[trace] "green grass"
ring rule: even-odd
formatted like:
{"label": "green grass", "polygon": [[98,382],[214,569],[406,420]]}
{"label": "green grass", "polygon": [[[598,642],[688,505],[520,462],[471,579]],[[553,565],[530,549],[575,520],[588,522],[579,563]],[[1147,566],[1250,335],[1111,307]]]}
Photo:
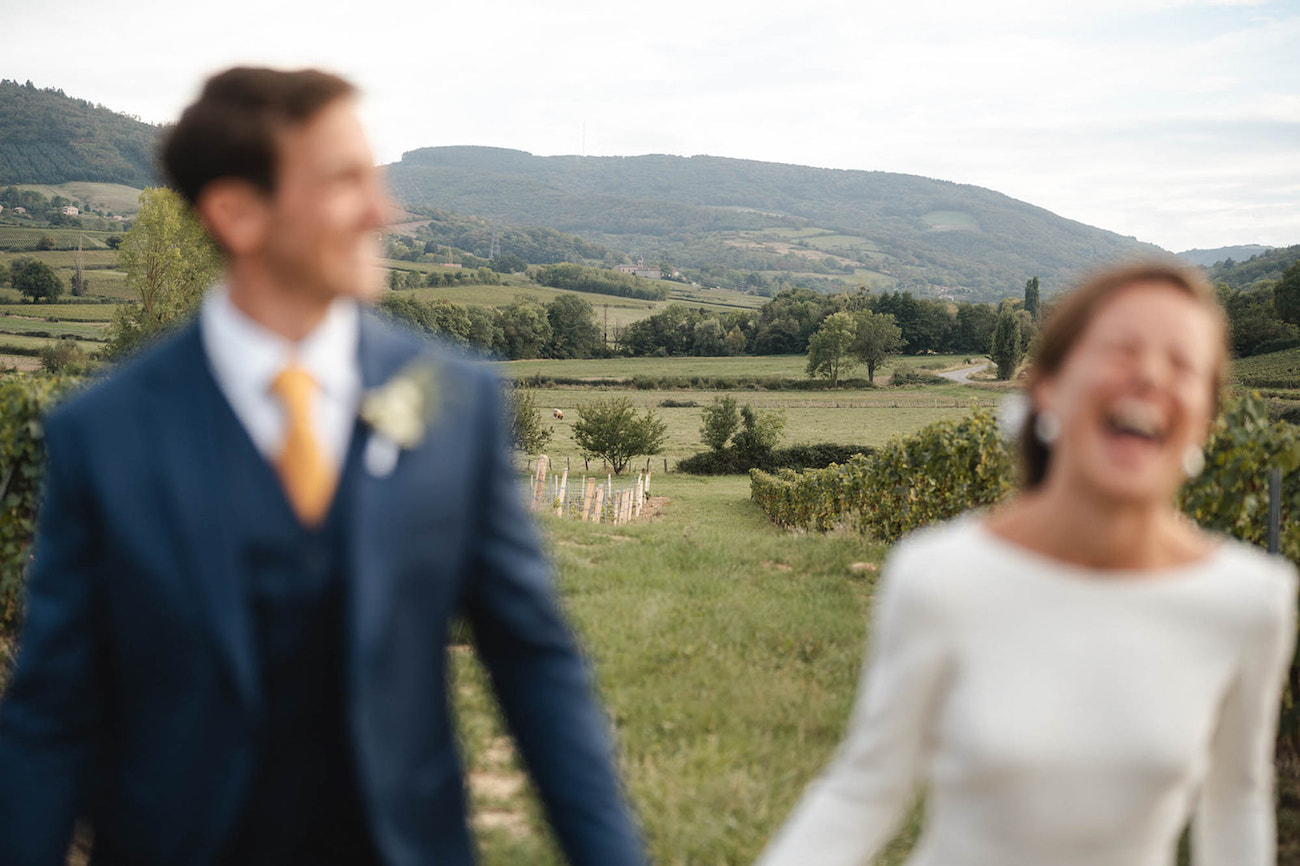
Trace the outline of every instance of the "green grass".
{"label": "green grass", "polygon": [[[0,333],[0,355],[5,354],[11,348],[20,350],[15,354],[26,354],[35,349],[40,349],[52,342],[55,338],[49,338],[33,337],[17,334]],[[80,340],[75,340],[82,350],[88,353],[97,352],[103,348],[103,343]]]}
{"label": "green grass", "polygon": [[[507,276],[503,285],[468,284],[455,286],[401,290],[425,301],[444,300],[459,304],[495,307],[505,306],[522,296],[545,304],[563,294],[578,294],[593,306],[598,326],[609,329],[612,338],[612,330],[646,318],[674,303],[686,303],[691,306],[720,311],[730,311],[738,309],[757,309],[766,299],[729,290],[703,289],[670,282],[672,294],[667,301],[651,301],[592,293],[575,293],[543,286],[522,278]],[[427,272],[438,266],[388,262],[390,266],[414,268]]]}
{"label": "green grass", "polygon": [[[850,573],[851,562],[879,563],[883,549],[856,536],[797,536],[775,530],[749,501],[746,479],[654,478],[652,494],[669,498],[659,518],[615,528],[544,517],[543,522],[566,609],[592,661],[602,698],[614,721],[622,758],[622,773],[650,844],[652,862],[663,864],[751,864],[839,742],[852,702],[874,582],[872,573]],[[524,806],[535,833],[519,840],[492,833],[482,838],[484,862],[505,866],[559,863],[543,836],[535,806]],[[500,731],[481,697],[481,678],[463,666],[460,715],[478,765],[486,743]],[[900,864],[920,824],[915,812],[882,864]]]}
{"label": "green grass", "polygon": [[35,331],[48,333],[57,337],[67,334],[80,338],[97,339],[102,338],[105,328],[104,323],[64,322],[66,321],[52,322],[41,319],[24,318],[16,315],[0,315],[0,342],[14,335]]}
{"label": "green grass", "polygon": [[[111,321],[118,306],[114,304],[74,304],[70,303],[38,304],[0,302],[0,316],[7,314],[18,316],[26,316],[42,318],[52,317],[64,321],[93,322],[105,323]],[[0,290],[0,295],[4,295],[4,290]]]}
{"label": "green grass", "polygon": [[56,185],[24,184],[18,185],[20,189],[33,190],[39,192],[49,198],[59,195],[74,201],[88,203],[92,208],[125,216],[137,213],[139,206],[138,198],[142,190],[119,184],[95,182],[75,181]]}
{"label": "green grass", "polygon": [[115,234],[121,235],[123,231],[94,231],[72,228],[64,228],[0,225],[0,250],[20,250],[32,251],[39,239],[43,236],[53,237],[57,246],[61,248],[74,248],[81,238],[84,250],[108,250],[106,239]]}
{"label": "green grass", "polygon": [[[816,392],[730,392],[742,405],[748,403],[759,409],[783,412],[787,422],[781,437],[781,444],[824,442],[843,444],[881,445],[897,433],[910,433],[936,421],[962,418],[968,413],[971,396],[990,397],[959,385],[920,390]],[[668,439],[663,453],[650,459],[653,468],[662,469],[665,458],[671,469],[677,461],[705,448],[700,442],[701,410],[722,392],[613,390],[593,388],[537,388],[538,401],[545,411],[544,422],[554,433],[546,451],[554,466],[564,467],[566,459],[573,472],[582,472],[585,466],[572,434],[573,423],[580,418],[580,408],[589,401],[614,396],[629,398],[639,410],[650,409],[667,424]],[[662,400],[696,400],[698,407],[670,408],[660,406]],[[563,420],[554,419],[548,410],[560,408],[565,416]],[[633,460],[632,467],[645,466],[646,456]],[[599,459],[591,463],[591,472],[602,472]],[[940,406],[914,404],[938,401]]]}
{"label": "green grass", "polygon": [[[502,362],[498,365],[503,375],[515,377],[534,375],[573,378],[613,378],[630,379],[635,376],[663,377],[669,376],[778,377],[806,379],[806,355],[783,355],[779,356],[628,358],[570,360],[540,359]],[[945,369],[963,365],[968,355],[900,356],[889,359],[884,366],[877,368],[877,378],[886,376],[897,366],[933,369]],[[850,376],[866,378],[865,366],[852,370]]]}

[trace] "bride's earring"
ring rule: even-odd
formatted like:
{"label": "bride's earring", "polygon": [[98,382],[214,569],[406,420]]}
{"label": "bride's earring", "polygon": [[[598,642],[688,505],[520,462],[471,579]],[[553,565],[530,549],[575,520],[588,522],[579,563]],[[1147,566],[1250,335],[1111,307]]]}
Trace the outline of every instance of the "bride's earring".
{"label": "bride's earring", "polygon": [[1052,411],[1047,409],[1038,411],[1034,424],[1034,433],[1037,440],[1044,445],[1050,445],[1058,439],[1061,433],[1062,425],[1059,415]]}
{"label": "bride's earring", "polygon": [[1202,448],[1195,444],[1189,444],[1185,450],[1182,459],[1182,466],[1185,474],[1189,479],[1199,476],[1205,468],[1205,457]]}

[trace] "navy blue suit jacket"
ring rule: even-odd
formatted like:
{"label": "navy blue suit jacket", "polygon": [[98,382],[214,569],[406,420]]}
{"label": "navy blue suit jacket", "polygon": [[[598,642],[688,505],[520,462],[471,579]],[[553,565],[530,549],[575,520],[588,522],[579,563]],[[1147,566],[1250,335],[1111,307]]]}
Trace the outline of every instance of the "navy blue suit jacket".
{"label": "navy blue suit jacket", "polygon": [[[218,465],[212,413],[228,410],[210,373],[196,326],[62,406],[46,423],[48,466],[26,621],[14,678],[0,706],[0,865],[60,865],[77,815],[89,816],[96,834],[94,860],[170,866],[211,863],[237,816],[254,771],[251,734],[261,709],[247,603],[218,493],[236,466]],[[420,354],[437,367],[440,411],[422,445],[404,452],[386,478],[363,473],[348,504],[347,723],[369,825],[381,857],[392,866],[472,863],[462,778],[446,694],[448,630],[454,614],[466,614],[504,712],[567,856],[575,863],[608,866],[644,863],[642,847],[618,788],[603,715],[592,697],[589,674],[556,606],[544,558],[512,470],[498,384],[490,372],[439,353],[430,344],[363,316],[359,350],[364,388],[376,388]]]}

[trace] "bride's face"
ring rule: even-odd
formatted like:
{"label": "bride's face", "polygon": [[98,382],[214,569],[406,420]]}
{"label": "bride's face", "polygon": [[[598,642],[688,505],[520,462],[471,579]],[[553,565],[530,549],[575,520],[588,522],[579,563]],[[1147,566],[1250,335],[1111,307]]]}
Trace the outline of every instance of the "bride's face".
{"label": "bride's face", "polygon": [[1053,445],[1047,483],[1064,483],[1077,490],[1132,503],[1168,500],[1185,477],[1185,456],[1190,448],[1200,448],[1214,410],[1214,384],[1221,343],[1218,323],[1206,308],[1177,288],[1162,282],[1137,282],[1121,290],[1098,310],[1057,372],[1034,388],[1035,406],[1056,413],[1062,423],[1060,436]]}

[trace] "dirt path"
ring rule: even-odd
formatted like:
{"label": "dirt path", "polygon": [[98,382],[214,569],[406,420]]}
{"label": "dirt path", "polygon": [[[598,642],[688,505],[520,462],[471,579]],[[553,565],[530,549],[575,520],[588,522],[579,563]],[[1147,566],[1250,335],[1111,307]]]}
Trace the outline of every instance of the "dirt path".
{"label": "dirt path", "polygon": [[971,384],[970,376],[974,373],[980,372],[987,368],[989,362],[982,362],[957,369],[939,373],[938,375],[946,379],[961,384]]}

